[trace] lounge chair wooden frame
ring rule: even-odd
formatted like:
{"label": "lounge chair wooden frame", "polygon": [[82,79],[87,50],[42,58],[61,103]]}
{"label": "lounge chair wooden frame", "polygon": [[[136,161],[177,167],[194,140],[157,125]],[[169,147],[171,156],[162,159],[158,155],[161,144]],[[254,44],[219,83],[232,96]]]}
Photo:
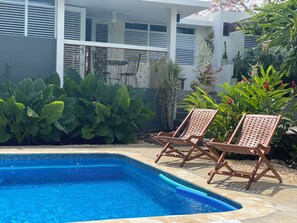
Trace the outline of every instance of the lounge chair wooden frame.
{"label": "lounge chair wooden frame", "polygon": [[[183,159],[180,165],[181,167],[188,161],[198,158],[202,156],[206,156],[215,161],[217,161],[219,154],[211,153],[207,150],[201,148],[198,144],[202,142],[208,129],[208,128],[218,111],[213,109],[192,109],[183,121],[176,131],[170,132],[161,132],[156,135],[152,135],[152,138],[162,145],[164,147],[162,151],[158,154],[155,163],[159,161],[162,156],[168,156],[181,158]],[[180,145],[191,146],[191,150],[183,151],[177,148],[174,148],[173,145]],[[194,151],[196,154],[192,155]]]}
{"label": "lounge chair wooden frame", "polygon": [[[220,150],[222,153],[217,161],[213,170],[209,172],[209,177],[207,183],[211,182],[215,174],[219,174],[223,175],[240,177],[249,179],[246,188],[248,190],[253,182],[257,182],[260,178],[264,176],[276,178],[282,183],[282,179],[275,169],[266,157],[266,156],[271,150],[270,144],[272,140],[275,131],[282,116],[244,114],[242,118],[236,128],[230,139],[227,143],[213,142],[215,141],[206,142],[206,146],[212,151]],[[258,160],[252,172],[247,172],[239,171],[232,169],[224,159],[227,153],[231,153],[229,152],[240,154],[247,154],[249,155],[258,156]],[[261,164],[261,163],[265,163],[267,167],[261,172],[257,173]],[[225,166],[229,166],[228,171],[219,170]],[[272,175],[267,175],[265,174],[270,171],[274,174]]]}

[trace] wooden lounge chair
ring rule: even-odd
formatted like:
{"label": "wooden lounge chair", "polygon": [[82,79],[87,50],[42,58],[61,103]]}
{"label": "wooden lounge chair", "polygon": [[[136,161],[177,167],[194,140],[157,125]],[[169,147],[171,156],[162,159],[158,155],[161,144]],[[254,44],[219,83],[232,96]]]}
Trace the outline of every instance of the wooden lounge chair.
{"label": "wooden lounge chair", "polygon": [[[182,167],[186,161],[189,161],[204,155],[216,161],[219,156],[211,153],[209,151],[202,148],[198,145],[200,144],[204,138],[209,126],[214,118],[218,111],[219,110],[205,109],[192,109],[187,116],[183,121],[176,131],[170,132],[161,132],[156,135],[152,135],[152,138],[161,144],[164,148],[157,157],[154,163],[157,163],[162,156],[167,156],[178,157],[183,159],[180,165]],[[183,151],[177,148],[174,148],[173,145],[180,145],[191,146],[191,149],[187,151]]]}
{"label": "wooden lounge chair", "polygon": [[[224,175],[240,177],[249,179],[248,183],[246,187],[247,191],[250,187],[252,182],[257,182],[261,177],[266,176],[276,178],[282,183],[282,179],[266,157],[266,156],[271,150],[270,144],[273,137],[275,131],[282,116],[262,115],[251,115],[245,114],[240,121],[230,139],[227,143],[221,143],[212,141],[206,142],[206,146],[209,147],[210,151],[215,151],[215,148],[222,152],[213,170],[209,172],[209,177],[207,183],[211,182],[215,174],[219,174]],[[224,159],[227,153],[247,154],[249,155],[258,156],[258,160],[255,167],[252,172],[245,172],[233,170],[227,163]],[[261,173],[257,174],[259,168],[261,163],[265,163],[267,167]],[[229,171],[225,171],[219,170],[222,168],[227,165]],[[267,171],[271,171],[274,175],[266,175]]]}

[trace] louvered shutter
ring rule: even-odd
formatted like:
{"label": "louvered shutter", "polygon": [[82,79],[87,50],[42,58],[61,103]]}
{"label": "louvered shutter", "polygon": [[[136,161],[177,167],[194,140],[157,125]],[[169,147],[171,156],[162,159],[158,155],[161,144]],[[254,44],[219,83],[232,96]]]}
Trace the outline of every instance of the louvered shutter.
{"label": "louvered shutter", "polygon": [[167,36],[166,32],[150,32],[149,37],[149,46],[153,47],[157,47],[166,48],[167,42]]}
{"label": "louvered shutter", "polygon": [[81,29],[81,14],[80,12],[70,11],[66,10],[68,11],[65,11],[65,31],[64,36],[65,34],[65,39],[74,40],[80,40],[81,35],[80,31],[81,33],[80,27]]}
{"label": "louvered shutter", "polygon": [[28,36],[36,37],[51,38],[55,38],[55,7],[53,6],[35,5],[37,4],[32,5],[30,3],[28,6]]}
{"label": "louvered shutter", "polygon": [[106,24],[96,24],[96,42],[108,42],[108,25]]}
{"label": "louvered shutter", "polygon": [[252,52],[254,56],[255,55],[258,55],[260,53],[261,49],[259,46],[259,44],[257,40],[257,37],[255,36],[250,35],[246,35],[244,41],[244,52],[245,52],[244,56],[247,57],[248,55],[248,53]]}
{"label": "louvered shutter", "polygon": [[25,12],[25,4],[21,2],[20,3],[16,2],[4,2],[0,1],[0,34],[15,35],[20,36],[24,36]]}
{"label": "louvered shutter", "polygon": [[194,58],[195,40],[195,35],[191,34],[189,34],[177,33],[176,46],[176,60],[179,64],[184,65],[194,65]]}
{"label": "louvered shutter", "polygon": [[124,39],[125,44],[132,45],[144,46],[148,46],[148,33],[147,31],[137,30],[132,30],[126,29],[125,32],[125,41]]}

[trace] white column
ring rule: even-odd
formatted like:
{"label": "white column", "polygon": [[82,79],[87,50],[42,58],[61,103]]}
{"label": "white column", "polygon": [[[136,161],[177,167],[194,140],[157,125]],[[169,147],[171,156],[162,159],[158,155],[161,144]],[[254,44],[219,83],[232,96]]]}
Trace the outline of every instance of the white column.
{"label": "white column", "polygon": [[61,82],[61,87],[63,87],[64,64],[64,26],[65,6],[65,0],[59,0],[57,1],[56,2],[56,72],[59,74]]}
{"label": "white column", "polygon": [[168,35],[167,39],[168,55],[167,54],[168,59],[173,59],[171,60],[175,61],[176,49],[176,37],[177,19],[177,8],[171,8],[169,12],[168,20],[167,25],[167,35]]}

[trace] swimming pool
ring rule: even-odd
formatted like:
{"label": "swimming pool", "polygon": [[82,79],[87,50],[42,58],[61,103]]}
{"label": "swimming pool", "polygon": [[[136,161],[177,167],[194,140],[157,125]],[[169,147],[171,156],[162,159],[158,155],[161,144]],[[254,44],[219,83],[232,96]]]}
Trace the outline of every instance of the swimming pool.
{"label": "swimming pool", "polygon": [[240,205],[217,195],[211,193],[137,161],[121,155],[99,154],[42,154],[38,155],[0,155],[0,222],[67,222],[127,218],[204,213],[227,211],[239,209]]}

